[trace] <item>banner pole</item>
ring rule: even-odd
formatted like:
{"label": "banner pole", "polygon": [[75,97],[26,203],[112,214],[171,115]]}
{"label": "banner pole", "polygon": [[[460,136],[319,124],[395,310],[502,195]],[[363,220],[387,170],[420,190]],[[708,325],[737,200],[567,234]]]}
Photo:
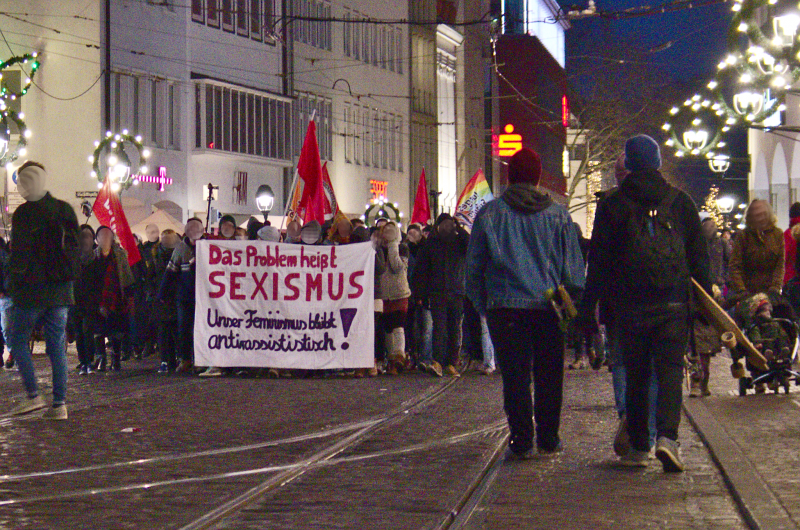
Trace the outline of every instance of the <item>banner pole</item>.
{"label": "banner pole", "polygon": [[[282,233],[291,202],[292,202],[291,196],[287,196],[287,200],[285,208],[284,213],[279,231]],[[299,167],[296,167],[291,187],[290,188],[290,193],[293,194],[296,187],[299,176]],[[314,109],[310,117],[309,122],[314,121],[318,110]]]}

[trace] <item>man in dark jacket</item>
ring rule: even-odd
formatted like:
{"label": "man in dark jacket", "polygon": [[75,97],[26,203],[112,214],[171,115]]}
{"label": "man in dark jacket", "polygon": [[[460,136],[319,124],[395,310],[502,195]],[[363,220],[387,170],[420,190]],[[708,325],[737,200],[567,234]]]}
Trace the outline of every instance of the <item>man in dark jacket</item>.
{"label": "man in dark jacket", "polygon": [[78,222],[75,212],[68,203],[53,198],[46,190],[47,175],[43,165],[30,161],[23,164],[18,171],[18,190],[26,202],[18,207],[12,218],[13,235],[9,267],[12,304],[7,314],[9,349],[19,368],[27,395],[11,412],[15,415],[25,414],[45,407],[45,402],[39,394],[35,372],[28,344],[32,330],[40,322],[44,328],[47,354],[51,361],[53,374],[53,406],[44,413],[47,419],[67,420],[66,397],[67,365],[66,352],[66,330],[69,306],[74,305],[73,283],[77,275],[78,241]]}
{"label": "man in dark jacket", "polygon": [[[618,323],[622,353],[627,373],[627,427],[632,449],[622,457],[622,464],[645,467],[648,463],[648,393],[651,365],[655,366],[658,383],[656,414],[657,434],[656,454],[667,472],[684,470],[677,441],[682,396],[683,358],[687,348],[689,315],[690,279],[692,275],[710,294],[711,288],[708,247],[703,235],[697,208],[687,195],[669,185],[660,173],[661,159],[658,144],[649,136],[641,135],[627,140],[625,148],[626,166],[631,172],[616,192],[609,195],[598,207],[590,249],[586,293],[582,304],[581,321],[588,324],[594,321],[594,308],[601,297],[607,300]],[[666,245],[669,240],[667,259],[645,260],[652,252],[662,252]]]}
{"label": "man in dark jacket", "polygon": [[[543,169],[538,154],[528,149],[523,149],[512,157],[508,167],[510,185],[500,199],[489,202],[479,212],[473,228],[469,250],[467,285],[468,296],[480,314],[486,314],[490,333],[503,380],[504,406],[510,425],[509,458],[525,459],[532,457],[535,418],[537,451],[543,455],[552,455],[562,449],[559,433],[564,364],[564,343],[558,320],[545,293],[563,286],[574,296],[580,295],[584,284],[584,265],[577,235],[568,211],[537,189]],[[535,404],[531,397],[531,372],[533,372]]]}
{"label": "man in dark jacket", "polygon": [[425,306],[429,304],[433,321],[433,370],[441,369],[435,363],[444,366],[444,374],[453,377],[460,377],[457,367],[461,344],[461,327],[463,316],[463,305],[466,256],[469,244],[469,235],[448,213],[441,213],[436,221],[435,231],[418,252],[412,284],[415,298],[418,305]]}

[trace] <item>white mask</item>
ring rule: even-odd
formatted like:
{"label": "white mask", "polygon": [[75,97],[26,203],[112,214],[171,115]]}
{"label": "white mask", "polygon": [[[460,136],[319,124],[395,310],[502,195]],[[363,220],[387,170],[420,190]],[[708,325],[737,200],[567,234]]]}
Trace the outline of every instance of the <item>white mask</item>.
{"label": "white mask", "polygon": [[37,201],[44,197],[46,193],[46,172],[40,168],[35,166],[28,166],[23,171],[19,172],[17,180],[17,187],[20,194],[26,201],[33,202]]}

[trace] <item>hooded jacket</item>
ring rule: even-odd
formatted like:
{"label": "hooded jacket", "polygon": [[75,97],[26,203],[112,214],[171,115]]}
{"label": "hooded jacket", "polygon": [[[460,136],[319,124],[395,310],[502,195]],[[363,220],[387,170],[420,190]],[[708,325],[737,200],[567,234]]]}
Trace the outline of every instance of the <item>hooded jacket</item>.
{"label": "hooded jacket", "polygon": [[584,288],[584,266],[576,230],[567,209],[552,202],[549,196],[542,194],[534,184],[517,183],[510,186],[500,199],[489,202],[479,212],[474,223],[469,246],[466,289],[469,298],[480,315],[491,309],[509,308],[532,310],[548,310],[550,305],[545,295],[546,291],[563,285],[576,297]]}
{"label": "hooded jacket", "polygon": [[783,281],[785,273],[785,261],[784,238],[781,230],[773,226],[762,232],[749,225],[735,239],[729,265],[729,279],[732,292],[732,299],[736,300],[760,293],[770,291],[780,292],[783,286]]}
{"label": "hooded jacket", "polygon": [[[672,303],[685,303],[689,301],[690,287],[690,277],[680,282],[676,287],[662,291],[648,291],[625,273],[620,257],[626,243],[626,226],[630,210],[625,201],[626,198],[645,208],[656,209],[672,188],[657,170],[633,171],[624,181],[618,190],[606,196],[598,205],[589,252],[586,291],[582,305],[585,312],[591,312],[600,298],[606,299],[615,312],[629,312]],[[672,204],[670,214],[684,240],[688,271],[707,292],[711,293],[711,278],[708,245],[704,237],[697,208],[689,196],[681,191]]]}
{"label": "hooded jacket", "polygon": [[784,233],[785,262],[784,266],[785,270],[783,281],[784,285],[797,276],[796,267],[797,242],[792,234],[792,228],[800,222],[800,217],[795,217],[790,220],[790,226]]}

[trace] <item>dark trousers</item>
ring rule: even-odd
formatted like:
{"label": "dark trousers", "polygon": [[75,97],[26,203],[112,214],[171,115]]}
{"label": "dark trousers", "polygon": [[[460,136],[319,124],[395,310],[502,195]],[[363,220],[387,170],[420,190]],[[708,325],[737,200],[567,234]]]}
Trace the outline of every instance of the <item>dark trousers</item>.
{"label": "dark trousers", "polygon": [[171,369],[177,367],[177,356],[178,328],[176,321],[166,321],[158,323],[158,345],[162,363],[167,363]]}
{"label": "dark trousers", "polygon": [[463,305],[463,297],[444,295],[430,298],[430,302],[433,325],[433,358],[443,366],[451,365],[456,366],[458,362],[461,345],[461,328],[464,310]]}
{"label": "dark trousers", "polygon": [[[563,396],[564,358],[564,340],[555,314],[548,311],[509,309],[498,309],[488,311],[487,319],[491,336],[494,343],[496,359],[501,371],[503,380],[504,408],[508,418],[511,434],[509,443],[513,452],[522,453],[533,447],[534,417],[536,424],[536,445],[542,449],[553,450],[558,446],[559,440],[560,415]],[[531,397],[531,372],[533,372],[534,393]]]}
{"label": "dark trousers", "polygon": [[469,360],[483,361],[483,352],[481,338],[481,323],[479,314],[469,300],[465,298],[464,303],[464,315],[462,327],[462,348],[467,354]]}
{"label": "dark trousers", "polygon": [[374,354],[376,362],[383,362],[386,358],[386,354],[385,339],[383,323],[383,312],[374,312]]}
{"label": "dark trousers", "polygon": [[193,347],[195,308],[193,303],[186,303],[179,300],[176,305],[177,309],[178,341],[178,352],[181,357],[182,361],[193,362]]}
{"label": "dark trousers", "polygon": [[89,365],[93,363],[95,353],[91,319],[81,314],[79,311],[75,310],[73,314],[73,323],[77,350],[80,364],[85,365]]}
{"label": "dark trousers", "polygon": [[626,394],[628,431],[633,449],[646,452],[650,447],[648,431],[649,399],[649,390],[652,368],[656,374],[658,386],[656,405],[656,426],[657,436],[677,440],[681,410],[684,357],[688,344],[689,332],[687,304],[670,304],[619,314],[621,351],[627,374],[627,385]]}

